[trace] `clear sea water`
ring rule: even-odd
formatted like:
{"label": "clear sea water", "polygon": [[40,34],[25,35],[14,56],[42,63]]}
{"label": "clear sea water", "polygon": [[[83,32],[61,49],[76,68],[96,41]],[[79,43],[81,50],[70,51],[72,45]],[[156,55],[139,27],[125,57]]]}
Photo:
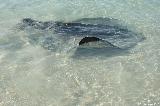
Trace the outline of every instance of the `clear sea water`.
{"label": "clear sea water", "polygon": [[[160,106],[160,32],[160,0],[18,0],[0,0],[0,106]],[[68,52],[58,52],[54,53],[46,50],[38,45],[33,45],[29,43],[23,31],[17,31],[16,26],[24,17],[28,17],[42,21],[53,20],[62,20],[69,21],[89,17],[107,17],[121,20],[134,28],[145,36],[146,40],[137,44],[134,48],[130,49],[130,53],[127,54],[109,57],[101,56],[95,56],[78,59],[72,58]]]}

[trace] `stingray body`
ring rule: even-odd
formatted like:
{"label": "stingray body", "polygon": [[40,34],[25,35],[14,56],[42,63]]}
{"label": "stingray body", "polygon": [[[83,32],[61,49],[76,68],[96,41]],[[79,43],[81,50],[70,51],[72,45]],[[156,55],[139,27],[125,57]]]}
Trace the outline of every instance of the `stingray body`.
{"label": "stingray body", "polygon": [[[78,20],[70,22],[49,21],[45,22],[39,21],[34,20],[30,18],[26,18],[22,20],[22,23],[21,28],[24,29],[29,27],[30,28],[45,31],[52,31],[56,34],[59,35],[64,36],[67,38],[71,38],[69,37],[76,38],[80,38],[79,42],[79,46],[87,45],[89,47],[88,43],[93,43],[90,45],[94,45],[95,42],[101,42],[97,44],[100,45],[104,45],[101,47],[107,47],[114,48],[125,49],[133,47],[139,42],[143,40],[144,38],[142,35],[131,30],[126,26],[122,25],[122,24],[119,20],[108,18],[85,18]],[[53,42],[57,39],[51,38],[47,38],[45,42],[47,42],[48,45],[53,44],[50,46],[54,46]]]}

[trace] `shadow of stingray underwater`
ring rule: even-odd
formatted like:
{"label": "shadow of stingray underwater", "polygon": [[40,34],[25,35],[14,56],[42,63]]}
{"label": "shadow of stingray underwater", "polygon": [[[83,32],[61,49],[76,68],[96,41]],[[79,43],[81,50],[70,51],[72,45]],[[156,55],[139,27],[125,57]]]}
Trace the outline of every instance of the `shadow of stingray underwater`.
{"label": "shadow of stingray underwater", "polygon": [[[43,47],[54,52],[58,49],[63,48],[61,45],[63,42],[63,45],[67,44],[69,40],[73,40],[78,39],[78,43],[77,41],[76,44],[72,45],[76,50],[74,54],[74,57],[83,56],[93,56],[98,55],[113,56],[122,53],[130,48],[134,47],[137,43],[145,39],[144,38],[141,34],[140,34],[130,30],[119,21],[115,19],[109,18],[82,18],[82,19],[70,22],[48,21],[47,22],[37,21],[30,18],[24,18],[20,24],[20,29],[25,30],[28,34],[28,38],[33,42],[35,41]],[[39,32],[43,32],[42,34],[38,35],[38,33],[34,35],[30,32],[32,31]],[[59,37],[55,37],[55,35],[57,36]],[[68,45],[69,49],[70,45]],[[50,32],[50,34],[47,33]]]}

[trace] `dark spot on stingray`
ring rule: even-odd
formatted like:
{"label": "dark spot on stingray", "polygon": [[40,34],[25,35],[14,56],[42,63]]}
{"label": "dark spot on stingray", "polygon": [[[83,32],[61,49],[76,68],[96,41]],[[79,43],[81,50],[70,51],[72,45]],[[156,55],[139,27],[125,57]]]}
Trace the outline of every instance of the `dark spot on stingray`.
{"label": "dark spot on stingray", "polygon": [[100,39],[96,37],[84,37],[79,43],[79,45],[83,45],[83,44],[91,42],[100,41]]}

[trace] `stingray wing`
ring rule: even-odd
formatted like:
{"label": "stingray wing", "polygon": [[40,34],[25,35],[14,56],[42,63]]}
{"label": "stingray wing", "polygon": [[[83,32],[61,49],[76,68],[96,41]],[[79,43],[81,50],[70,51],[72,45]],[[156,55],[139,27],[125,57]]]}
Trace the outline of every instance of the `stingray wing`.
{"label": "stingray wing", "polygon": [[119,26],[123,27],[124,26],[124,22],[121,21],[117,19],[111,18],[104,18],[100,17],[98,18],[84,18],[74,21],[73,22],[85,24],[90,24],[99,25],[97,24],[102,25],[114,26],[121,27]]}

